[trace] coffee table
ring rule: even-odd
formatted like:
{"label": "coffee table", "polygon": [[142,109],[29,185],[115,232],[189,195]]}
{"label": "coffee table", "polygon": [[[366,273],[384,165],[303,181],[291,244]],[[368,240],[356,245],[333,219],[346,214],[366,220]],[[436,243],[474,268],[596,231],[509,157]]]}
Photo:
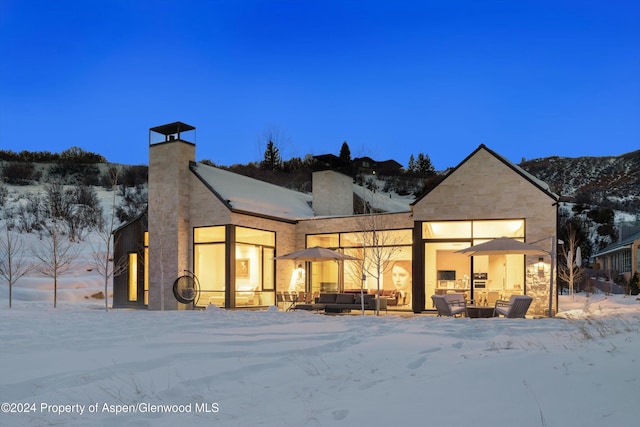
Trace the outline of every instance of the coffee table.
{"label": "coffee table", "polygon": [[467,316],[470,318],[489,318],[494,317],[494,306],[487,306],[469,305],[466,307],[467,311]]}

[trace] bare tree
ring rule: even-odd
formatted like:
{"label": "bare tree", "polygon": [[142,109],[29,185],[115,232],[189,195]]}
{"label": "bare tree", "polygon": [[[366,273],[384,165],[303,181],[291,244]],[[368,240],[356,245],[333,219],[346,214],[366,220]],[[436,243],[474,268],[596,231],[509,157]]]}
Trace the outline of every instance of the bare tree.
{"label": "bare tree", "polygon": [[[376,280],[376,315],[379,315],[380,301],[381,282],[383,275],[391,269],[392,262],[401,251],[400,242],[396,234],[392,231],[385,229],[387,216],[383,215],[377,215],[367,214],[358,219],[362,243],[361,264],[360,266],[363,278],[367,275]],[[364,287],[364,278],[360,287]]]}
{"label": "bare tree", "polygon": [[580,240],[574,227],[570,224],[567,225],[567,235],[561,248],[560,258],[565,261],[558,264],[558,278],[568,283],[569,287],[569,294],[573,296],[574,290],[574,284],[582,279],[584,271],[580,257]]}
{"label": "bare tree", "polygon": [[96,234],[98,239],[97,243],[91,243],[93,263],[97,271],[104,278],[104,287],[105,311],[108,311],[109,294],[108,293],[108,284],[114,275],[118,275],[126,271],[126,260],[122,258],[117,260],[113,256],[113,251],[116,241],[111,239],[115,229],[116,211],[116,198],[118,182],[118,178],[120,170],[117,166],[109,167],[109,179],[111,180],[112,202],[110,208],[111,212],[109,217],[103,219],[98,226]]}
{"label": "bare tree", "polygon": [[63,275],[71,269],[73,260],[78,256],[78,247],[74,242],[69,239],[65,230],[65,224],[58,219],[52,218],[50,222],[43,225],[44,230],[43,237],[43,245],[34,250],[34,255],[40,262],[38,268],[42,274],[53,279],[54,289],[54,309],[57,305],[57,297],[58,277]]}
{"label": "bare tree", "polygon": [[9,287],[9,307],[12,308],[12,293],[13,285],[21,278],[33,270],[34,266],[26,257],[26,252],[23,240],[19,232],[15,231],[9,224],[5,218],[3,234],[0,237],[0,277],[4,278],[7,282]]}

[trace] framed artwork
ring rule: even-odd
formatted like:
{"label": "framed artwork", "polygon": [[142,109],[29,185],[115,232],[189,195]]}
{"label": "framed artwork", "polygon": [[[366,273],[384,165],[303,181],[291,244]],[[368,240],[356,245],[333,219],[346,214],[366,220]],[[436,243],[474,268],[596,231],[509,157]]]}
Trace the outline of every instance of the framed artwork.
{"label": "framed artwork", "polygon": [[248,258],[240,258],[236,260],[236,278],[241,278],[248,279],[250,275],[249,276],[250,268],[250,259]]}

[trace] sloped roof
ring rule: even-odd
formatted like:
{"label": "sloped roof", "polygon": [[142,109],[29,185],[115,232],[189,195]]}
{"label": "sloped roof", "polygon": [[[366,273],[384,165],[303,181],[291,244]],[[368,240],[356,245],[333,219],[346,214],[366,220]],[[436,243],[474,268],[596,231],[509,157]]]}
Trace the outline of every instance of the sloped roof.
{"label": "sloped roof", "polygon": [[[312,208],[312,195],[300,192],[211,166],[199,163],[191,163],[190,167],[193,172],[212,192],[221,201],[231,210],[252,213],[258,215],[294,221],[316,217]],[[387,212],[405,212],[410,211],[410,198],[392,198],[387,195],[373,192],[354,183],[354,192],[366,200],[375,208]]]}
{"label": "sloped roof", "polygon": [[295,220],[315,216],[311,207],[312,195],[292,190],[252,178],[214,167],[198,163],[191,163],[191,169],[230,209],[290,220]]}
{"label": "sloped roof", "polygon": [[612,244],[604,248],[592,256],[595,257],[602,256],[607,254],[616,252],[622,249],[626,249],[630,247],[635,241],[640,240],[640,232],[636,232],[624,238],[619,241]]}
{"label": "sloped roof", "polygon": [[[445,180],[456,171],[465,163],[474,156],[475,156],[478,151],[483,150],[489,153],[528,181],[555,200],[559,200],[559,196],[551,191],[550,186],[545,182],[539,179],[526,171],[519,166],[513,163],[482,144],[454,168],[450,170],[444,178],[443,181]],[[421,200],[429,194],[434,189],[432,188],[431,190],[422,195],[422,196],[412,203],[412,205],[416,205]]]}

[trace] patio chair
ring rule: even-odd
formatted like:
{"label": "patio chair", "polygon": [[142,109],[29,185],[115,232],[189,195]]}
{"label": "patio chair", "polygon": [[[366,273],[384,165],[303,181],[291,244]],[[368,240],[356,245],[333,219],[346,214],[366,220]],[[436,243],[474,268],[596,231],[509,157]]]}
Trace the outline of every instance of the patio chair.
{"label": "patio chair", "polygon": [[449,294],[445,295],[432,295],[431,298],[438,313],[438,317],[446,316],[449,317],[454,317],[458,315],[466,315],[466,302],[463,294]]}
{"label": "patio chair", "polygon": [[507,318],[524,318],[532,301],[532,297],[524,295],[512,295],[509,300],[496,300],[494,311],[494,316],[497,317],[501,315]]}

